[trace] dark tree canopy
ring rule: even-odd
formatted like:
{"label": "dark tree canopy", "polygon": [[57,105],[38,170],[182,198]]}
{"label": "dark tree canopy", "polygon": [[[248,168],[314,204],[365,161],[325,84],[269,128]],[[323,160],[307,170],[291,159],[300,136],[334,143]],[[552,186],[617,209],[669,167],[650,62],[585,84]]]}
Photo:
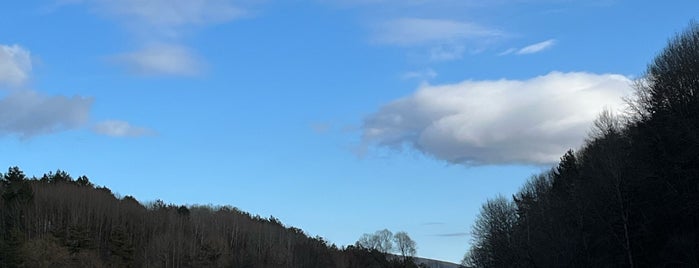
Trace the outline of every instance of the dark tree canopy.
{"label": "dark tree canopy", "polygon": [[569,151],[565,153],[556,167],[532,178],[513,196],[514,208],[510,210],[510,201],[500,197],[485,204],[473,230],[474,245],[463,261],[477,267],[699,267],[699,94],[699,26],[693,22],[685,31],[671,40],[667,46],[650,64],[644,77],[636,81],[636,97],[629,100],[632,111],[624,117],[614,116],[610,111],[603,111],[585,143],[577,152]]}
{"label": "dark tree canopy", "polygon": [[178,206],[157,200],[144,206],[131,196],[117,198],[107,187],[96,187],[83,175],[74,180],[67,172],[59,170],[45,174],[39,179],[26,177],[18,167],[13,167],[0,177],[0,267],[261,267],[329,267],[358,268],[373,267],[380,268],[417,267],[414,263],[400,261],[379,251],[356,247],[339,248],[320,237],[309,237],[301,229],[284,226],[278,218],[254,216],[232,207],[190,206]]}

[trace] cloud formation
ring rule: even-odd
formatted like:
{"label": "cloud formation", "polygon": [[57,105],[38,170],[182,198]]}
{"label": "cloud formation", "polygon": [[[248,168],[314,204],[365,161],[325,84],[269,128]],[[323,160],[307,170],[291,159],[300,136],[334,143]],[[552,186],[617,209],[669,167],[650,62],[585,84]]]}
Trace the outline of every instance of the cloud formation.
{"label": "cloud formation", "polygon": [[14,91],[0,100],[0,134],[5,135],[17,135],[23,139],[42,134],[48,134],[66,130],[78,128],[88,121],[93,99],[79,96],[70,97],[60,96],[48,96],[34,91],[26,90]]}
{"label": "cloud formation", "polygon": [[156,45],[151,45],[139,51],[118,55],[113,58],[115,61],[125,66],[132,73],[143,75],[170,75],[193,76],[200,72],[203,65],[200,60],[189,51],[186,47],[176,45],[158,44]]}
{"label": "cloud formation", "polygon": [[439,74],[432,69],[430,68],[419,71],[413,71],[407,72],[402,75],[402,79],[407,79],[405,80],[412,79],[416,79],[422,81],[432,79],[438,76],[438,75]]}
{"label": "cloud formation", "polygon": [[550,48],[556,43],[556,40],[552,39],[550,39],[545,41],[533,44],[525,47],[517,51],[516,53],[521,55],[526,54],[531,54],[540,52]]}
{"label": "cloud formation", "polygon": [[400,18],[386,21],[377,25],[375,29],[373,40],[377,43],[404,46],[419,45],[439,43],[452,43],[467,40],[471,40],[479,38],[489,38],[501,36],[501,32],[483,27],[472,23],[452,20],[440,19],[406,18]]}
{"label": "cloud formation", "polygon": [[154,131],[147,128],[134,126],[125,121],[117,120],[108,120],[98,123],[93,126],[92,130],[97,133],[108,136],[117,137],[135,137],[146,136],[154,134]]}
{"label": "cloud formation", "polygon": [[31,53],[26,49],[18,45],[6,45],[0,44],[0,84],[9,85],[11,89],[4,88],[8,91],[1,92],[3,96],[0,100],[0,135],[16,135],[24,139],[43,134],[47,134],[65,130],[77,128],[87,122],[93,99],[77,96],[72,97],[58,96],[48,96],[32,90],[25,89],[26,82],[30,79],[32,70]]}
{"label": "cloud formation", "polygon": [[444,237],[465,237],[470,235],[469,233],[465,232],[460,232],[458,233],[448,233],[436,234],[433,236]]}
{"label": "cloud formation", "polygon": [[438,159],[457,164],[474,165],[499,164],[553,164],[567,149],[578,147],[584,139],[593,121],[604,108],[619,109],[625,107],[621,98],[631,92],[631,81],[622,75],[575,72],[569,73],[553,72],[545,75],[525,80],[465,81],[457,84],[435,85],[423,85],[414,94],[386,104],[377,111],[365,118],[362,127],[362,141],[365,147],[376,146],[400,150],[407,146]]}
{"label": "cloud formation", "polygon": [[32,68],[30,52],[17,45],[8,46],[0,44],[0,84],[5,84],[13,86],[18,86],[24,84],[28,79]]}
{"label": "cloud formation", "polygon": [[[94,101],[91,97],[75,96],[70,97],[64,96],[50,96],[37,91],[26,88],[26,82],[30,79],[32,70],[31,53],[27,50],[18,45],[9,46],[0,44],[0,85],[6,84],[11,86],[0,93],[0,136],[17,136],[22,139],[27,139],[35,136],[49,134],[83,127],[89,121],[92,105]],[[124,121],[115,121],[121,123],[121,129],[119,124],[111,123],[113,132],[98,132],[102,134],[116,133],[120,130],[132,137],[142,129],[131,127]],[[109,124],[98,124],[103,131]],[[123,127],[124,123],[128,127]]]}
{"label": "cloud formation", "polygon": [[554,39],[551,39],[544,41],[526,46],[520,49],[516,48],[511,48],[504,51],[497,55],[501,56],[513,54],[522,55],[538,53],[551,48],[558,42]]}
{"label": "cloud formation", "polygon": [[218,23],[223,23],[242,16],[247,12],[244,9],[233,4],[233,0],[84,0],[88,3],[96,10],[101,13],[111,16],[137,30],[146,30],[159,35],[179,36],[180,32],[183,27],[192,26],[201,26]]}
{"label": "cloud formation", "polygon": [[95,13],[113,19],[128,29],[142,46],[139,50],[120,54],[112,57],[129,71],[141,75],[156,75],[189,76],[201,73],[204,65],[202,60],[194,56],[191,49],[181,44],[185,33],[190,32],[194,29],[214,24],[223,23],[246,16],[249,12],[241,5],[250,1],[216,0],[63,0],[61,5],[70,4],[84,4]]}
{"label": "cloud formation", "polygon": [[371,39],[374,43],[385,45],[389,45],[403,47],[415,47],[421,49],[426,49],[428,53],[428,58],[432,61],[448,61],[460,59],[468,48],[479,47],[491,41],[506,35],[501,31],[485,27],[474,23],[456,20],[444,19],[430,19],[410,17],[401,18],[386,20],[372,26],[373,31]]}

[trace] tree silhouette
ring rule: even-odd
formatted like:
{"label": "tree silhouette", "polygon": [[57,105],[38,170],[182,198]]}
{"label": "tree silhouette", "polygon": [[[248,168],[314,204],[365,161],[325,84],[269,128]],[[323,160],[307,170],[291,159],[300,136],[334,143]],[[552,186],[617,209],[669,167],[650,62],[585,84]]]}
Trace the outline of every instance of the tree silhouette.
{"label": "tree silhouette", "polygon": [[636,82],[636,95],[628,101],[632,110],[622,118],[603,110],[583,146],[575,152],[571,150],[564,154],[556,167],[529,180],[513,198],[514,210],[507,199],[500,197],[485,203],[473,229],[473,246],[466,256],[465,263],[479,267],[699,267],[699,95],[699,26],[693,21],[687,29],[669,42],[667,46],[649,65],[645,75]]}

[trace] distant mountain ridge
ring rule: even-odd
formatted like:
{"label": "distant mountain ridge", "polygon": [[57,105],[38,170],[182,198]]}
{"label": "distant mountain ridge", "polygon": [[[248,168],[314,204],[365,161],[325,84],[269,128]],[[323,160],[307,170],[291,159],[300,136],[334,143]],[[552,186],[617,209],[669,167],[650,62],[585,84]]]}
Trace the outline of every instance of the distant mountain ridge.
{"label": "distant mountain ridge", "polygon": [[415,257],[414,260],[417,265],[423,265],[430,268],[466,268],[466,266],[461,265],[454,263],[443,261],[431,259]]}
{"label": "distant mountain ridge", "polygon": [[[420,267],[435,268],[467,268],[467,266],[465,266],[458,264],[444,261],[426,258],[418,257],[413,257],[413,259],[414,263]],[[401,259],[402,257],[403,256],[393,254],[389,254],[389,259]]]}

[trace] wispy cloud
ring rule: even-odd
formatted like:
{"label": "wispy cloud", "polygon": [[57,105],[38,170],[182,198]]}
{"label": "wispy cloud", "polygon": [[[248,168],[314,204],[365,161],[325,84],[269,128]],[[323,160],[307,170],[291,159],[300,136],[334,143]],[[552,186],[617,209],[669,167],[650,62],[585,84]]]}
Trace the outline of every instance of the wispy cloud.
{"label": "wispy cloud", "polygon": [[427,69],[419,71],[412,71],[404,73],[401,77],[401,78],[406,80],[411,79],[416,79],[422,81],[429,80],[434,78],[438,76],[437,72],[430,68]]}
{"label": "wispy cloud", "polygon": [[251,1],[217,0],[63,0],[57,6],[72,4],[84,4],[94,13],[104,17],[110,18],[122,25],[137,39],[138,43],[144,44],[141,49],[133,52],[127,52],[113,57],[130,71],[140,75],[157,75],[190,76],[203,72],[203,60],[194,56],[191,49],[182,44],[186,34],[199,28],[215,24],[224,23],[247,16],[249,13],[242,3]]}
{"label": "wispy cloud", "polygon": [[454,60],[461,59],[466,49],[464,45],[456,44],[443,44],[431,48],[430,50],[429,59],[432,61],[449,61]]}
{"label": "wispy cloud", "polygon": [[533,44],[525,47],[517,51],[516,53],[521,55],[526,54],[530,54],[537,53],[543,51],[552,47],[556,44],[556,40],[552,39],[550,39],[545,41]]}
{"label": "wispy cloud", "polygon": [[505,35],[503,32],[470,22],[456,20],[442,19],[431,19],[408,17],[386,20],[376,24],[372,27],[373,33],[371,39],[376,44],[397,46],[407,48],[415,48],[426,51],[427,57],[430,61],[448,61],[460,59],[469,48],[479,50],[488,43]]}
{"label": "wispy cloud", "polygon": [[374,33],[373,40],[378,43],[384,44],[404,46],[425,45],[460,42],[462,41],[502,36],[501,32],[496,30],[490,29],[473,23],[453,20],[439,19],[409,18],[401,18],[386,21],[378,24],[374,29]]}
{"label": "wispy cloud", "polygon": [[28,79],[32,70],[31,55],[29,51],[17,45],[8,46],[6,45],[0,45],[0,84],[5,84],[13,86],[19,86],[25,83]]}
{"label": "wispy cloud", "polygon": [[498,56],[502,56],[509,55],[518,51],[518,49],[514,48],[510,48],[498,54]]}
{"label": "wispy cloud", "polygon": [[155,133],[154,131],[144,127],[140,127],[134,126],[129,123],[125,121],[117,120],[106,120],[108,121],[103,121],[93,126],[92,130],[96,133],[103,135],[115,137],[136,137],[152,135]]}
{"label": "wispy cloud", "polygon": [[151,45],[139,51],[121,54],[113,57],[114,61],[124,66],[133,73],[144,75],[169,75],[192,76],[200,73],[204,64],[185,47],[177,45],[159,44]]}
{"label": "wispy cloud", "polygon": [[501,56],[513,54],[522,55],[538,53],[551,48],[558,42],[554,39],[551,39],[544,41],[526,46],[520,49],[516,48],[511,48],[504,51],[497,55]]}
{"label": "wispy cloud", "polygon": [[454,84],[438,85],[423,85],[413,94],[386,104],[365,119],[362,128],[362,140],[365,147],[393,148],[399,150],[407,146],[426,154],[451,163],[471,165],[498,164],[549,164],[555,162],[568,148],[575,148],[581,144],[592,122],[604,108],[620,109],[625,106],[621,98],[631,92],[631,82],[626,76],[612,74],[570,73],[553,72],[545,75],[525,80],[506,80],[466,81]]}
{"label": "wispy cloud", "polygon": [[124,24],[129,26],[131,30],[138,31],[147,30],[147,33],[175,37],[179,36],[185,27],[194,26],[202,26],[226,22],[243,16],[247,13],[245,9],[234,4],[233,0],[110,0],[84,0],[97,12],[114,18]]}
{"label": "wispy cloud", "polygon": [[433,236],[444,237],[465,237],[470,235],[469,233],[465,232],[458,232],[456,233],[450,233],[436,234]]}
{"label": "wispy cloud", "polygon": [[421,224],[424,226],[439,225],[443,225],[447,223],[441,222],[426,222]]}

